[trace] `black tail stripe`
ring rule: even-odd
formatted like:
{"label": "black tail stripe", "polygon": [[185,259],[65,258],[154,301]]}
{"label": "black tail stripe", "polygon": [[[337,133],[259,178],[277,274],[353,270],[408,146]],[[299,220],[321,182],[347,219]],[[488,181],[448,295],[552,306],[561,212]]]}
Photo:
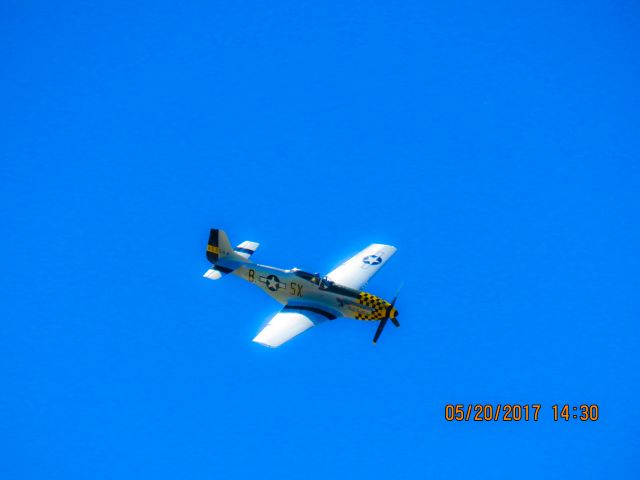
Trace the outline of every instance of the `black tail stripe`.
{"label": "black tail stripe", "polygon": [[217,229],[211,229],[208,243],[209,245],[217,247],[218,245],[219,230]]}
{"label": "black tail stripe", "polygon": [[[219,230],[215,229],[211,229],[210,232],[207,249],[206,256],[209,261],[214,264],[218,262],[219,254],[214,252],[218,250]],[[215,249],[215,251],[210,251],[210,249]]]}

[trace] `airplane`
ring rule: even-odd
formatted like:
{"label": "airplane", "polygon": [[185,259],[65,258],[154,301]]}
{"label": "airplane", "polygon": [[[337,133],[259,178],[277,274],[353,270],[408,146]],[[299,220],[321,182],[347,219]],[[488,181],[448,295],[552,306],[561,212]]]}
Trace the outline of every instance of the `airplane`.
{"label": "airplane", "polygon": [[397,295],[390,303],[361,289],[386,263],[397,250],[394,246],[373,243],[323,277],[316,273],[309,273],[296,268],[286,270],[255,263],[249,259],[260,245],[256,242],[244,241],[233,249],[225,232],[217,229],[211,229],[207,247],[206,256],[212,267],[202,276],[211,280],[217,280],[228,274],[234,274],[257,286],[284,306],[252,340],[267,347],[275,348],[312,327],[326,321],[342,317],[366,321],[380,321],[372,342],[376,344],[388,320],[399,328],[398,313],[395,304]]}

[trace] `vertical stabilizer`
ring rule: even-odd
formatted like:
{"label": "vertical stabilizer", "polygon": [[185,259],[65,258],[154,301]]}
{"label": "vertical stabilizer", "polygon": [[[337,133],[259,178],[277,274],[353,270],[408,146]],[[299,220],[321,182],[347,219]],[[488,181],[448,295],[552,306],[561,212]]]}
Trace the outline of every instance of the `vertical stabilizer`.
{"label": "vertical stabilizer", "polygon": [[248,256],[234,250],[225,232],[217,229],[211,229],[207,246],[206,257],[213,264],[213,268],[224,273],[229,273],[237,268],[242,264],[249,263]]}
{"label": "vertical stabilizer", "polygon": [[237,256],[232,247],[225,232],[217,229],[211,229],[210,232],[207,248],[207,257],[210,262],[215,264],[222,259],[226,259],[235,260]]}

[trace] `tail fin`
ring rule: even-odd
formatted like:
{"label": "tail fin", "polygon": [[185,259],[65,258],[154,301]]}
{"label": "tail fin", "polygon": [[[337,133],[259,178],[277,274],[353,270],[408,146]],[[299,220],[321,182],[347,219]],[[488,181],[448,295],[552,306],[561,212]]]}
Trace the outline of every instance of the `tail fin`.
{"label": "tail fin", "polygon": [[243,255],[242,251],[236,252],[232,247],[225,232],[217,229],[211,229],[206,254],[208,260],[213,264],[211,269],[204,274],[205,277],[214,280],[219,279],[225,274],[231,273],[243,264],[250,263],[247,256]]}
{"label": "tail fin", "polygon": [[246,260],[245,256],[240,255],[233,249],[225,232],[217,229],[211,229],[207,249],[207,258],[211,263],[216,264],[220,262],[224,263],[236,261],[244,263]]}

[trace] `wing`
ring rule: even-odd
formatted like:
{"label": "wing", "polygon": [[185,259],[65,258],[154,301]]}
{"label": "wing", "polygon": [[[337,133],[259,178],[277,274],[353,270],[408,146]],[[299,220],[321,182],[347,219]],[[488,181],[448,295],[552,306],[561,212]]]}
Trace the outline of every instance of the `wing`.
{"label": "wing", "polygon": [[328,278],[338,284],[357,289],[362,288],[381,268],[398,249],[392,246],[380,244],[372,244],[326,275]]}
{"label": "wing", "polygon": [[330,318],[336,317],[313,307],[298,307],[287,305],[268,322],[268,323],[252,341],[273,348],[277,347],[312,327]]}

